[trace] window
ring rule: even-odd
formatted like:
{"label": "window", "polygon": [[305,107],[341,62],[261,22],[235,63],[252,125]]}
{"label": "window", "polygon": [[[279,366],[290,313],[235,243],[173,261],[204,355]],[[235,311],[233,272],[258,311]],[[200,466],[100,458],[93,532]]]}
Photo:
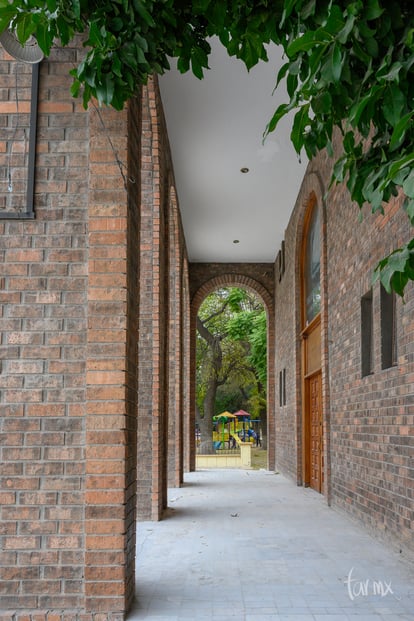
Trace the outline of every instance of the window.
{"label": "window", "polygon": [[389,294],[381,284],[380,295],[381,323],[381,360],[382,370],[395,365],[397,357],[396,352],[396,328],[395,305],[395,295],[393,292]]}
{"label": "window", "polygon": [[308,226],[306,242],[305,259],[304,272],[306,325],[310,323],[320,311],[321,300],[320,269],[321,239],[320,241],[320,211],[315,204]]}
{"label": "window", "polygon": [[372,293],[372,289],[361,298],[361,372],[363,378],[373,372],[373,316]]}
{"label": "window", "polygon": [[3,151],[0,163],[0,219],[29,219],[34,218],[34,182],[36,147],[37,108],[39,69],[39,64],[11,63],[14,73],[14,80],[10,80],[11,88],[0,91],[0,109],[5,102],[8,111],[2,115],[2,129]]}
{"label": "window", "polygon": [[283,275],[285,271],[285,242],[283,239],[281,246],[281,248],[278,254],[278,277],[280,283]]}
{"label": "window", "polygon": [[286,368],[285,368],[279,372],[279,403],[280,407],[286,405]]}

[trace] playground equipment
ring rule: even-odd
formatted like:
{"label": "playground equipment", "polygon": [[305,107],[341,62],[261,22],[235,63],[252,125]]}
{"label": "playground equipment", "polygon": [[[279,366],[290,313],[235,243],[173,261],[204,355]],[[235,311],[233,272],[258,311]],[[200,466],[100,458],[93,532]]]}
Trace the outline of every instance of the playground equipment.
{"label": "playground equipment", "polygon": [[[213,437],[212,437],[214,452],[213,454],[203,454],[197,451],[196,460],[196,468],[245,468],[249,469],[251,466],[251,453],[252,445],[258,436],[260,421],[252,420],[249,413],[242,411],[237,412],[234,414],[226,411],[213,417]],[[200,444],[199,430],[198,435],[196,430],[196,436],[197,444]]]}
{"label": "playground equipment", "polygon": [[215,423],[215,430],[213,430],[213,443],[215,450],[226,447],[227,443],[227,448],[231,448],[231,441],[230,439],[236,431],[236,427],[237,417],[229,412],[227,411],[213,417],[213,423]]}
{"label": "playground equipment", "polygon": [[227,411],[213,417],[213,446],[215,450],[234,449],[239,445],[238,440],[258,445],[260,445],[260,420],[256,419],[251,419],[251,415],[244,410],[240,410],[233,414]]}

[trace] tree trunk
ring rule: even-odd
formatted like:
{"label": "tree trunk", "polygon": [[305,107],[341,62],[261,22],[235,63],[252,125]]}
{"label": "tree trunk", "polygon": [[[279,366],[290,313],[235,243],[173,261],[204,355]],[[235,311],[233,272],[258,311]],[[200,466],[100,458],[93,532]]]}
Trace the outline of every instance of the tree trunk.
{"label": "tree trunk", "polygon": [[212,435],[213,431],[213,418],[215,411],[215,402],[218,383],[215,379],[211,378],[209,384],[204,402],[204,417],[200,419],[200,431],[201,435],[200,452],[202,454],[211,454],[214,452]]}

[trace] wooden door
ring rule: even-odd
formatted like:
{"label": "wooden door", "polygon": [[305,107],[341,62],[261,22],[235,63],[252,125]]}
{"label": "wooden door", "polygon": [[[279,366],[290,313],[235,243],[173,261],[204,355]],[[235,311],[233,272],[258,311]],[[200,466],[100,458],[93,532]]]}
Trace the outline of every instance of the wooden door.
{"label": "wooden door", "polygon": [[309,426],[310,436],[309,440],[310,456],[310,486],[319,493],[322,491],[323,477],[323,434],[322,430],[323,426],[322,418],[321,393],[322,384],[321,377],[321,372],[319,372],[307,380],[309,383],[309,390],[307,391],[309,395]]}
{"label": "wooden door", "polygon": [[303,441],[303,475],[304,483],[320,493],[323,492],[324,473],[323,460],[323,419],[322,394],[321,347],[321,339],[320,316],[317,316],[313,322],[302,332],[303,344],[303,370],[304,392],[303,427],[304,432]]}

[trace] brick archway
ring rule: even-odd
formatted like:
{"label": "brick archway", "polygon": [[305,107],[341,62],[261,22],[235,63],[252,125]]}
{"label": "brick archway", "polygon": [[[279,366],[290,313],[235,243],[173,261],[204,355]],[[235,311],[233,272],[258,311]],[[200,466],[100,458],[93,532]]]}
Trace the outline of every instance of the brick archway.
{"label": "brick archway", "polygon": [[[190,428],[194,430],[195,420],[195,393],[196,359],[196,321],[198,309],[205,297],[220,287],[238,287],[251,290],[261,298],[267,314],[267,335],[268,357],[267,392],[268,413],[267,411],[268,465],[271,470],[275,465],[275,420],[274,415],[275,401],[275,366],[274,335],[275,327],[273,298],[274,276],[274,264],[190,264],[190,290],[192,294],[190,308],[190,332],[191,336],[190,359],[190,402],[189,406]],[[190,444],[192,471],[195,467],[195,434],[193,433],[190,439]]]}

